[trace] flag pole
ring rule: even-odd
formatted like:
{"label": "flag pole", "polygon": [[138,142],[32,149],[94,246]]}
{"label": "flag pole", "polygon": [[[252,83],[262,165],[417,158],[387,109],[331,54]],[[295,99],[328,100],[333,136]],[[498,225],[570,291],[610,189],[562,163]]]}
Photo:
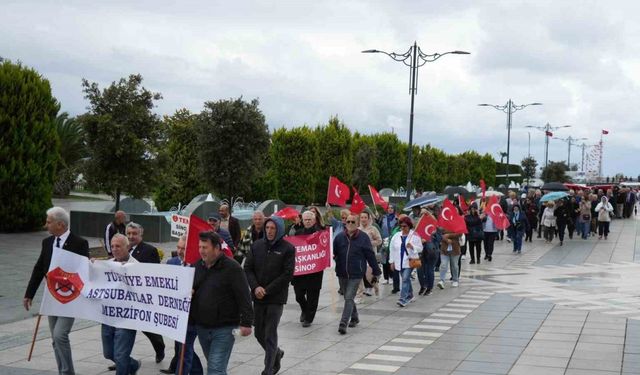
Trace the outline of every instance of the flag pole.
{"label": "flag pole", "polygon": [[36,325],[33,336],[29,352],[27,361],[29,361],[31,360],[34,347],[36,338],[37,336],[37,332],[38,332],[41,319],[41,315],[39,313],[38,315]]}
{"label": "flag pole", "polygon": [[369,184],[368,186],[368,190],[369,188],[370,195],[372,198],[373,205],[376,218],[380,216],[379,215],[377,211],[377,206],[374,200],[373,199],[373,195],[371,190],[371,186]]}
{"label": "flag pole", "polygon": [[183,371],[184,359],[185,352],[186,338],[185,339],[185,343],[182,343],[181,351],[180,356],[179,368],[178,375],[183,375]]}

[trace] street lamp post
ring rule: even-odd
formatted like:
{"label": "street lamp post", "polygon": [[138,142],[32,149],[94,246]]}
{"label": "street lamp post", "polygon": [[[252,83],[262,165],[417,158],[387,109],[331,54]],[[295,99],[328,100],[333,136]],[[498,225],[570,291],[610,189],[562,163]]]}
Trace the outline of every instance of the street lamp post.
{"label": "street lamp post", "polygon": [[461,51],[452,51],[440,54],[439,53],[429,54],[424,54],[415,41],[406,53],[399,54],[394,52],[390,53],[376,49],[362,51],[362,53],[382,53],[397,61],[401,62],[410,68],[410,85],[409,89],[411,97],[410,117],[409,141],[407,171],[407,184],[406,197],[409,201],[412,191],[412,177],[413,163],[412,154],[413,134],[414,108],[415,94],[417,93],[418,73],[418,69],[428,62],[432,62],[447,54],[470,54],[469,52]]}
{"label": "street lamp post", "polygon": [[570,136],[566,138],[562,138],[554,137],[554,139],[558,139],[563,141],[567,143],[568,147],[567,168],[570,169],[571,167],[570,161],[571,151],[571,147],[576,144],[573,143],[576,141],[583,141],[588,139],[586,138],[574,138]]}
{"label": "street lamp post", "polygon": [[571,125],[553,126],[552,126],[548,123],[544,126],[526,126],[526,128],[530,128],[537,129],[544,132],[545,134],[545,169],[548,165],[548,158],[549,138],[554,136],[552,132],[559,129],[571,127]]}
{"label": "street lamp post", "polygon": [[543,104],[538,102],[521,105],[516,105],[510,98],[505,105],[484,104],[478,104],[478,106],[483,106],[492,107],[498,110],[505,112],[507,115],[507,129],[508,133],[507,146],[507,153],[506,157],[507,159],[506,170],[505,174],[506,176],[507,186],[509,183],[509,174],[510,152],[510,133],[512,125],[512,117],[513,113],[519,110],[523,109],[528,106],[538,106]]}

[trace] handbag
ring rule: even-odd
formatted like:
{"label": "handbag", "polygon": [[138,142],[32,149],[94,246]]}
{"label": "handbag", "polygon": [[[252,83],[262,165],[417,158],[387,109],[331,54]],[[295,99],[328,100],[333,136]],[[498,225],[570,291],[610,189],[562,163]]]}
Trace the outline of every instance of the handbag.
{"label": "handbag", "polygon": [[409,260],[409,267],[412,269],[421,268],[422,266],[422,262],[420,258],[410,258],[409,255],[408,251],[405,248],[405,253],[406,253]]}

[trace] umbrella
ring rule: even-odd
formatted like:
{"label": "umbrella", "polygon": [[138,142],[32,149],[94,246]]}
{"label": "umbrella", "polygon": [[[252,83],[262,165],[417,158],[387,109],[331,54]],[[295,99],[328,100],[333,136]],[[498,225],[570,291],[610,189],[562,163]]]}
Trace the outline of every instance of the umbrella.
{"label": "umbrella", "polygon": [[408,211],[412,208],[417,206],[421,206],[428,205],[440,202],[444,200],[444,196],[438,196],[434,194],[433,194],[422,196],[420,197],[412,200],[407,203],[404,208],[405,211]]}
{"label": "umbrella", "polygon": [[492,190],[487,190],[485,194],[486,197],[496,196],[500,197],[504,195],[503,193],[498,191]]}
{"label": "umbrella", "polygon": [[458,186],[447,186],[444,190],[444,194],[450,196],[452,196],[456,194],[465,196],[466,198],[469,194],[469,192],[466,188]]}
{"label": "umbrella", "polygon": [[548,193],[541,197],[540,202],[555,201],[566,197],[570,195],[569,194],[565,192],[561,191],[557,191],[549,193]]}
{"label": "umbrella", "polygon": [[568,191],[569,189],[560,182],[548,182],[550,183],[545,183],[541,188],[541,190],[552,191]]}

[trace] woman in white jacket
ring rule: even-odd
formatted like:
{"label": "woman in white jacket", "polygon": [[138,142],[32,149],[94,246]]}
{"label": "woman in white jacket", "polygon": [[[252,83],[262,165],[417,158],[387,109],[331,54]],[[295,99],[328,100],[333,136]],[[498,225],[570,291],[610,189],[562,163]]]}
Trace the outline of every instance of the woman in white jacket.
{"label": "woman in white jacket", "polygon": [[541,220],[544,230],[544,236],[546,243],[550,243],[554,236],[554,231],[556,224],[556,218],[554,214],[555,206],[554,202],[550,201],[546,203],[546,207],[543,212]]}
{"label": "woman in white jacket", "polygon": [[400,298],[397,304],[403,307],[414,300],[413,290],[411,282],[411,274],[412,270],[409,265],[409,259],[419,259],[423,246],[420,236],[414,233],[413,229],[413,223],[409,217],[403,216],[399,221],[400,231],[395,234],[391,239],[390,244],[390,259],[389,261],[392,272],[400,272],[401,282],[401,289]]}
{"label": "woman in white jacket", "polygon": [[609,233],[611,219],[611,215],[614,210],[612,205],[608,201],[607,196],[602,196],[601,201],[595,208],[595,212],[597,213],[598,231],[599,239],[602,239],[603,234],[606,241]]}

